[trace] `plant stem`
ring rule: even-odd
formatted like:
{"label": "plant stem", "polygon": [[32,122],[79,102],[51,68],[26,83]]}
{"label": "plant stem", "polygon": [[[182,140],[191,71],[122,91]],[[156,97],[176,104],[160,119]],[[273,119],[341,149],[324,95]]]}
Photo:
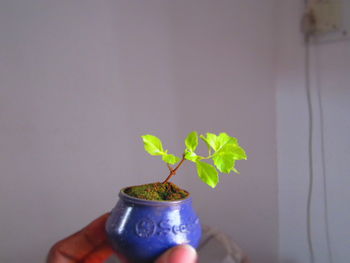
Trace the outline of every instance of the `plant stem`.
{"label": "plant stem", "polygon": [[185,155],[184,153],[180,162],[179,162],[177,166],[176,166],[173,170],[169,164],[168,167],[170,171],[170,173],[166,179],[163,183],[164,184],[168,182],[176,173],[179,168],[183,163],[185,160]]}

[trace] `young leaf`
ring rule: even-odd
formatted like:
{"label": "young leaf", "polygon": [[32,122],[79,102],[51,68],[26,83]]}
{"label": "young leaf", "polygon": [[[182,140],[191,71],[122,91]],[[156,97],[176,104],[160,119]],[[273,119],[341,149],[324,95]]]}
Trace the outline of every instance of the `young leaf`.
{"label": "young leaf", "polygon": [[207,144],[208,148],[209,152],[211,147],[213,149],[216,151],[216,146],[217,136],[215,134],[211,133],[207,133],[207,134],[206,138],[204,135],[200,135],[200,138]]}
{"label": "young leaf", "polygon": [[194,152],[196,149],[198,145],[198,133],[196,131],[192,131],[194,132],[189,133],[186,139],[185,140],[185,144],[188,150],[192,152]]}
{"label": "young leaf", "polygon": [[173,164],[174,164],[180,161],[180,158],[172,154],[166,154],[162,156],[162,160],[166,162],[166,163]]}
{"label": "young leaf", "polygon": [[196,161],[201,159],[200,155],[199,157],[195,152],[190,151],[186,151],[185,154],[185,159],[189,160],[193,162],[197,162]]}
{"label": "young leaf", "polygon": [[225,144],[230,143],[232,142],[233,144],[233,137],[230,136],[226,133],[220,133],[217,138],[217,144],[218,150],[225,145]]}
{"label": "young leaf", "polygon": [[220,172],[225,173],[229,173],[234,169],[235,161],[233,154],[224,152],[225,153],[222,153],[214,155],[212,159],[213,159],[214,164]]}
{"label": "young leaf", "polygon": [[196,163],[198,175],[202,181],[203,181],[211,187],[214,189],[219,181],[218,172],[215,168],[215,167],[207,163],[201,161],[197,161]]}
{"label": "young leaf", "polygon": [[140,137],[142,137],[144,144],[144,148],[149,154],[154,155],[162,155],[166,154],[163,149],[162,143],[160,139],[158,137],[151,135],[144,135]]}
{"label": "young leaf", "polygon": [[247,158],[247,156],[243,148],[242,148],[237,144],[228,143],[222,147],[221,147],[219,151],[217,151],[217,154],[221,154],[225,153],[228,154],[232,154],[234,159],[237,160],[242,160],[242,159],[246,160]]}
{"label": "young leaf", "polygon": [[237,139],[228,135],[227,133],[220,133],[218,137],[217,135],[216,146],[216,151],[218,152],[224,147],[229,144],[235,145],[236,143],[237,145]]}
{"label": "young leaf", "polygon": [[237,160],[247,160],[247,156],[245,150],[241,147],[239,145],[235,145],[231,148],[233,148],[232,151],[234,155],[234,158]]}

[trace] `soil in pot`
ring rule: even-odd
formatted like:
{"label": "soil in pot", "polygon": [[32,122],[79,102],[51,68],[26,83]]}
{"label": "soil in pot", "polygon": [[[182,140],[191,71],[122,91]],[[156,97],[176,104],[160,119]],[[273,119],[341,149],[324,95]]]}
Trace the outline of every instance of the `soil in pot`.
{"label": "soil in pot", "polygon": [[164,183],[156,182],[158,183],[154,183],[136,186],[129,187],[124,190],[125,193],[131,196],[138,198],[147,200],[166,201],[171,201],[180,200],[186,198],[189,194],[187,191],[180,188],[175,184],[170,182]]}

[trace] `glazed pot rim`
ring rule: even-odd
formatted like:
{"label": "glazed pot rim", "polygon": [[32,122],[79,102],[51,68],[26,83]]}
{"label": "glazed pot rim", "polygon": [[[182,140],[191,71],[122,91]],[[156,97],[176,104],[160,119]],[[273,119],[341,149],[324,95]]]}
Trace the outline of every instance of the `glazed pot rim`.
{"label": "glazed pot rim", "polygon": [[124,201],[134,204],[149,206],[175,206],[187,203],[192,201],[192,197],[191,197],[189,192],[187,190],[188,196],[182,199],[172,201],[164,200],[150,200],[142,199],[135,197],[129,195],[125,193],[125,189],[130,188],[130,186],[128,187],[122,188],[119,193],[119,197]]}

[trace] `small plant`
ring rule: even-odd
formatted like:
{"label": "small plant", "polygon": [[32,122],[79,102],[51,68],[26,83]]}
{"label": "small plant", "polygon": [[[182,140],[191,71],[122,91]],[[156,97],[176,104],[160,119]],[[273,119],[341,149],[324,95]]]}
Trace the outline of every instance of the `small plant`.
{"label": "small plant", "polygon": [[[165,184],[173,177],[184,162],[186,160],[196,163],[197,172],[200,179],[214,189],[219,181],[218,171],[228,174],[232,171],[239,174],[238,170],[234,167],[237,160],[247,159],[245,151],[239,144],[237,139],[225,133],[221,133],[218,135],[211,133],[206,133],[206,136],[202,135],[198,136],[198,132],[194,131],[189,134],[185,140],[185,145],[186,147],[181,158],[172,154],[168,154],[168,150],[163,150],[163,145],[160,139],[153,135],[145,135],[141,136],[143,140],[145,149],[150,155],[157,156],[162,156],[162,160],[166,163],[170,172],[168,176],[164,181],[163,184]],[[208,156],[202,156],[196,153],[199,138],[205,142],[208,148]],[[211,160],[214,165],[207,163]],[[176,164],[175,168],[170,166]]]}
{"label": "small plant", "polygon": [[[163,147],[161,140],[153,135],[143,135],[144,148],[151,155],[160,156],[167,165],[170,172],[165,181],[126,187],[119,192],[120,199],[111,214],[106,226],[108,236],[115,250],[130,262],[155,262],[162,252],[176,245],[187,244],[197,248],[201,239],[202,227],[199,219],[192,205],[192,198],[189,192],[168,181],[177,173],[183,163],[187,160],[196,164],[198,176],[213,189],[219,182],[219,171],[223,173],[238,172],[235,167],[235,161],[247,158],[243,148],[239,146],[237,139],[225,133],[200,135],[195,131],[188,134],[185,140],[185,148],[181,157],[169,153]],[[208,151],[207,156],[201,156],[196,152],[199,138],[207,145]]]}

